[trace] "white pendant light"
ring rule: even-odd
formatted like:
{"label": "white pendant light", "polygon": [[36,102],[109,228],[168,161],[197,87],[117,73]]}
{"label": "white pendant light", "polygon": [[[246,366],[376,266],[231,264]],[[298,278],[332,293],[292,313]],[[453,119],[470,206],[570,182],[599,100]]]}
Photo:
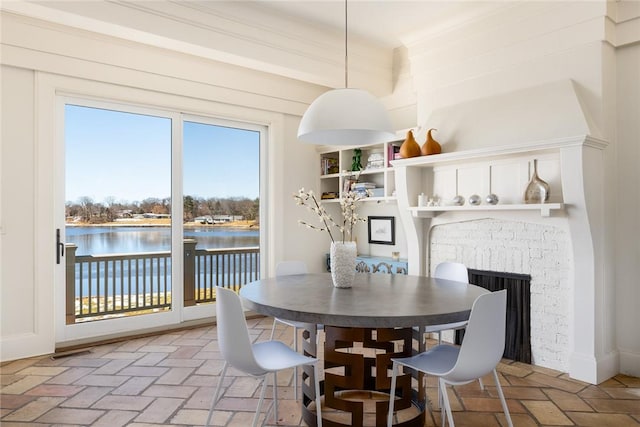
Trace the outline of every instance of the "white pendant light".
{"label": "white pendant light", "polygon": [[301,119],[298,131],[298,138],[303,142],[327,145],[368,145],[393,140],[395,136],[390,118],[384,106],[372,95],[365,90],[348,88],[348,60],[347,1],[345,0],[345,88],[331,90],[318,97],[309,107]]}

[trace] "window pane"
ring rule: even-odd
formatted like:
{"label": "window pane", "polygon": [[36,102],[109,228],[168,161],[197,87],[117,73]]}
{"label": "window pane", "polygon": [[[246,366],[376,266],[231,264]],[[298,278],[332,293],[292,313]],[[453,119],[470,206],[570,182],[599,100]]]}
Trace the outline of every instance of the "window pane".
{"label": "window pane", "polygon": [[75,105],[65,105],[66,238],[68,243],[76,244],[76,314],[78,318],[114,312],[145,310],[169,306],[171,291],[171,265],[170,261],[171,239],[171,119]]}
{"label": "window pane", "polygon": [[[197,250],[196,263],[196,301],[211,301],[215,299],[214,287],[221,286],[237,289],[242,285],[258,278],[259,266],[259,180],[260,132],[195,122],[184,122],[183,154],[184,234],[186,239],[196,239]],[[246,253],[237,248],[248,248]]]}

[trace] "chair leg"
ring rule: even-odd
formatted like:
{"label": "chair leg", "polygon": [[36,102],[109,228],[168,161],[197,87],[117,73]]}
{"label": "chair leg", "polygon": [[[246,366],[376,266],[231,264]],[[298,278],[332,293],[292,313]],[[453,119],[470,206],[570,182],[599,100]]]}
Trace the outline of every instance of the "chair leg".
{"label": "chair leg", "polygon": [[478,378],[478,380],[481,390],[484,391],[485,387],[484,389],[484,385],[482,379],[483,378]]}
{"label": "chair leg", "polygon": [[262,387],[260,396],[257,409],[256,408],[256,412],[254,416],[252,427],[256,427],[262,406],[263,401],[264,399],[267,382],[267,377],[266,375],[262,377]]}
{"label": "chair leg", "polygon": [[513,427],[512,421],[510,415],[506,401],[500,384],[496,369],[494,368],[493,372],[497,390],[499,395],[505,416],[509,427]]}
{"label": "chair leg", "polygon": [[[443,400],[448,420],[450,427],[454,427],[455,425],[453,420],[452,413],[448,396],[446,386],[445,380],[439,377],[439,388],[441,389],[442,399]],[[444,418],[442,422],[442,427],[444,427]],[[443,409],[441,406],[441,411]]]}
{"label": "chair leg", "polygon": [[389,394],[389,406],[387,422],[387,427],[392,427],[393,423],[393,415],[394,409],[395,393],[397,377],[398,364],[394,360],[392,368],[392,373],[391,384]]}
{"label": "chair leg", "polygon": [[[294,374],[293,378],[294,386],[294,396],[296,401],[298,401],[298,366],[294,366]],[[294,349],[297,353],[298,351],[298,328],[294,326],[294,337],[293,339]]]}
{"label": "chair leg", "polygon": [[228,368],[228,363],[225,361],[221,375],[213,397],[211,405],[205,425],[205,427],[209,427],[214,408],[218,401],[223,382],[226,374],[227,366]]}
{"label": "chair leg", "polygon": [[438,379],[438,385],[437,389],[438,393],[438,399],[441,415],[441,427],[445,427],[445,422],[446,410],[442,395],[442,393],[440,387],[440,379]]}
{"label": "chair leg", "polygon": [[322,427],[321,401],[320,388],[320,381],[318,365],[319,361],[313,364],[314,372],[315,393],[316,395],[316,408],[317,426]]}
{"label": "chair leg", "polygon": [[277,318],[274,318],[271,332],[270,339],[271,341],[272,339],[273,341],[275,332],[277,321],[278,323]]}
{"label": "chair leg", "polygon": [[274,423],[277,424],[278,416],[278,398],[277,377],[277,371],[274,371],[273,376],[273,388],[274,396],[273,394],[274,415]]}

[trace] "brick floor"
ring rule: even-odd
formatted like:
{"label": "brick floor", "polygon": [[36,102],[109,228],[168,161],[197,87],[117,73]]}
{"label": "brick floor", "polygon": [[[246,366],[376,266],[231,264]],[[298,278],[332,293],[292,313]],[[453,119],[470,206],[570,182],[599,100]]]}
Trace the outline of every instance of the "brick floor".
{"label": "brick floor", "polygon": [[[3,427],[20,426],[131,426],[136,427],[202,425],[206,419],[211,398],[218,382],[223,363],[217,344],[215,327],[205,327],[92,347],[89,352],[54,360],[46,356],[9,362],[0,366],[0,423]],[[515,427],[551,426],[626,427],[640,426],[640,379],[623,375],[619,375],[597,386],[574,380],[557,371],[505,360],[497,367]],[[457,426],[505,426],[505,421],[492,377],[484,378],[485,390],[481,390],[477,382],[448,390]],[[250,426],[259,395],[258,382],[230,368],[224,385],[228,390],[213,417],[213,426]],[[279,400],[278,426],[304,426],[301,416],[300,403],[293,398],[293,371],[278,374]],[[427,393],[430,402],[424,426],[439,426],[441,421],[434,378],[427,378]],[[269,318],[249,319],[250,336],[257,341],[268,339],[272,322]],[[291,328],[280,327],[277,339],[292,344]],[[274,426],[271,416],[266,425]]]}

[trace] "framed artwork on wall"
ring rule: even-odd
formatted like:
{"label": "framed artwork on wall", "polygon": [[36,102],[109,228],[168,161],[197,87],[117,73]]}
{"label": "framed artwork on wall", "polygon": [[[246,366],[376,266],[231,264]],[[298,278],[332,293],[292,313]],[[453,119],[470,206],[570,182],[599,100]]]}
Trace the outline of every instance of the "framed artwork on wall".
{"label": "framed artwork on wall", "polygon": [[395,217],[391,216],[368,216],[368,243],[378,244],[395,245]]}

